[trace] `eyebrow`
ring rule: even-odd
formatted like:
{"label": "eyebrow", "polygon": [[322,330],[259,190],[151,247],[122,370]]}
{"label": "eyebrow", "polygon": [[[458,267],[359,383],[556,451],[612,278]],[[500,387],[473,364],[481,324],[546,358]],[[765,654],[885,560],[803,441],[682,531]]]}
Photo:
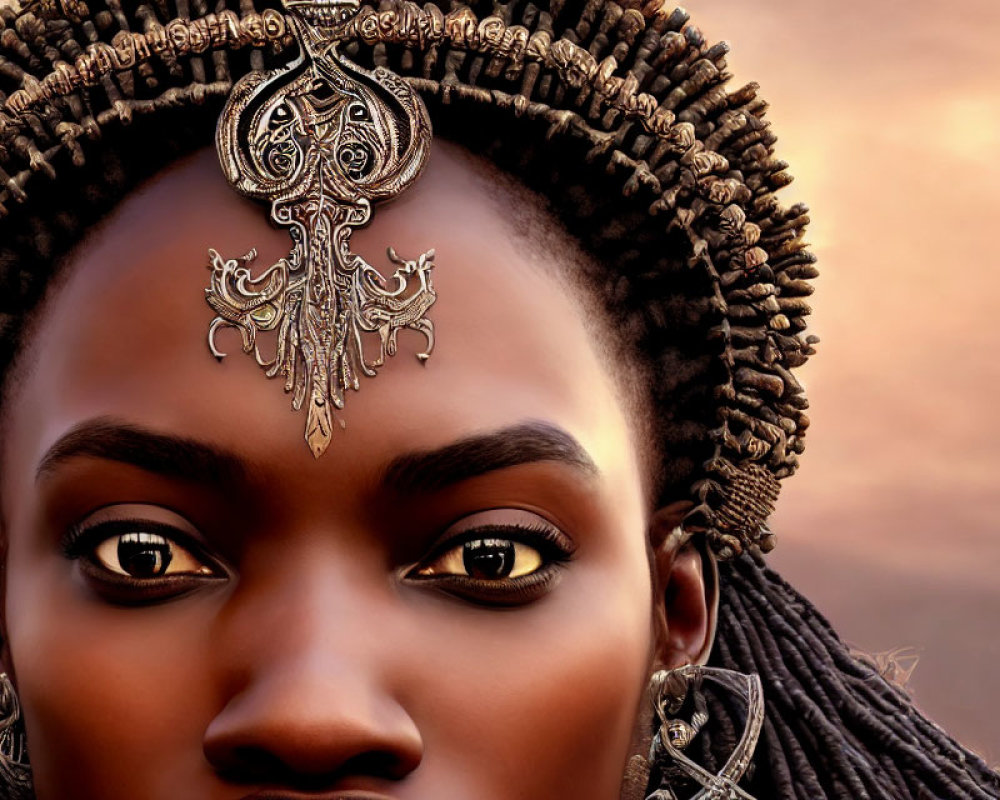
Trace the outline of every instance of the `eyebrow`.
{"label": "eyebrow", "polygon": [[[471,478],[509,467],[542,462],[556,462],[568,465],[587,475],[598,475],[598,468],[581,444],[565,430],[549,423],[529,422],[462,439],[438,449],[407,454],[392,460],[383,471],[380,482],[385,489],[400,494],[431,493]],[[184,437],[160,433],[107,418],[99,418],[82,423],[61,437],[43,456],[36,471],[36,480],[40,480],[65,462],[78,457],[92,457],[128,464],[150,472],[195,483],[231,486],[245,481],[247,470],[240,458],[225,450]]]}
{"label": "eyebrow", "polygon": [[42,479],[64,462],[77,457],[92,457],[124,463],[165,476],[191,482],[222,486],[232,485],[244,480],[246,469],[238,457],[222,449],[183,437],[155,432],[109,418],[98,418],[81,423],[60,438],[46,453],[40,461],[36,473],[36,481]]}
{"label": "eyebrow", "polygon": [[510,467],[541,462],[559,462],[591,476],[599,474],[597,466],[580,443],[566,431],[552,424],[540,422],[528,422],[484,434],[471,436],[435,450],[404,455],[393,460],[384,470],[381,483],[385,488],[400,494],[428,493],[440,490],[465,480]]}

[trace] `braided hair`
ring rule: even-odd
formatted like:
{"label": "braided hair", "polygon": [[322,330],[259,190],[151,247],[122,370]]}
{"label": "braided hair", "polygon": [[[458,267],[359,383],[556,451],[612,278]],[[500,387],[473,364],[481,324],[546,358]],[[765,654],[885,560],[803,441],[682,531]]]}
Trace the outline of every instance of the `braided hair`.
{"label": "braided hair", "polygon": [[[791,179],[773,152],[774,143],[755,84],[728,91],[724,45],[709,45],[683,12],[655,0],[554,0],[545,8],[527,0],[476,0],[469,6],[388,2],[355,15],[344,52],[363,65],[388,65],[424,95],[438,133],[482,154],[547,197],[555,213],[596,259],[584,278],[607,306],[626,345],[644,367],[661,460],[658,491],[661,501],[690,497],[695,507],[685,520],[723,560],[717,641],[711,664],[761,675],[767,701],[764,728],[747,789],[760,798],[1000,798],[1000,777],[918,713],[902,692],[849,652],[814,608],[761,562],[774,540],[764,523],[777,495],[777,481],[794,472],[808,422],[803,391],[791,372],[812,354],[813,339],[804,333],[815,265],[802,240],[806,208],[781,206],[774,193]],[[0,7],[0,218],[0,361],[0,377],[8,383],[27,325],[66,254],[131,188],[176,157],[209,141],[222,101],[239,75],[288,60],[293,44],[281,12],[255,0],[34,0],[20,13]],[[743,712],[728,695],[708,694],[711,722],[691,744],[702,765],[721,767],[738,740]]]}

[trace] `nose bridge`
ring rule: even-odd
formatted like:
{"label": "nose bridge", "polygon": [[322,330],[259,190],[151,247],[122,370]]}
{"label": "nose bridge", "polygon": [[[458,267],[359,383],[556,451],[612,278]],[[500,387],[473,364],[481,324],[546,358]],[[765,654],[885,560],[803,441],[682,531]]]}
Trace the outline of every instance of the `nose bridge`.
{"label": "nose bridge", "polygon": [[222,624],[232,624],[241,637],[256,630],[250,637],[257,640],[256,654],[288,657],[307,656],[323,657],[322,650],[329,647],[331,659],[339,650],[370,642],[364,621],[373,615],[385,616],[387,595],[384,567],[372,553],[337,542],[327,542],[317,537],[301,542],[290,536],[283,541],[254,555],[241,566],[239,582]]}
{"label": "nose bridge", "polygon": [[386,565],[374,548],[352,545],[349,538],[326,535],[301,535],[289,531],[260,547],[241,564],[237,587],[217,621],[215,636],[222,659],[220,666],[233,680],[263,680],[269,672],[295,674],[303,681],[314,675],[340,674],[342,681],[352,680],[352,673],[364,674],[370,681],[384,671],[380,656],[387,654],[386,639],[391,622],[394,593],[387,578]]}
{"label": "nose bridge", "polygon": [[332,774],[355,762],[403,775],[419,763],[422,746],[415,724],[398,701],[387,626],[393,594],[377,566],[343,548],[291,543],[285,538],[279,558],[267,552],[247,563],[235,590],[217,622],[214,650],[222,694],[219,713],[206,731],[205,750],[210,761],[223,770],[259,770],[262,764],[280,765],[280,771],[313,775]]}

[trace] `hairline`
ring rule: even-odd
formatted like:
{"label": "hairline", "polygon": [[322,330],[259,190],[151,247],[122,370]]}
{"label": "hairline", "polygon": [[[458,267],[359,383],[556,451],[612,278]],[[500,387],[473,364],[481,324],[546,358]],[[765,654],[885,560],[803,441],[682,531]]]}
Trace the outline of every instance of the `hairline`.
{"label": "hairline", "polygon": [[498,217],[513,236],[524,238],[531,245],[547,253],[559,254],[548,261],[557,268],[555,275],[548,274],[565,286],[580,312],[580,316],[599,362],[606,366],[618,401],[621,405],[641,460],[642,472],[648,483],[644,488],[652,493],[658,480],[661,454],[656,446],[654,412],[647,390],[651,371],[620,330],[620,323],[601,295],[601,288],[589,276],[608,273],[599,263],[599,259],[565,225],[546,196],[536,191],[492,161],[473,152],[460,143],[454,143],[472,170],[474,181],[491,190],[485,193],[499,213]]}

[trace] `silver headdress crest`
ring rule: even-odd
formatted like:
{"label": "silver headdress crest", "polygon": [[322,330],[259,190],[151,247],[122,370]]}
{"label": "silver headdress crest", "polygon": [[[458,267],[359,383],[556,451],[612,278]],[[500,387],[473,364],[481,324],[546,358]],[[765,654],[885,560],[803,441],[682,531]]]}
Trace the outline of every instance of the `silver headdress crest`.
{"label": "silver headdress crest", "polygon": [[[426,349],[416,357],[426,361],[434,345],[434,327],[425,314],[436,298],[431,279],[433,249],[413,261],[400,258],[390,247],[388,257],[396,267],[391,284],[349,247],[352,231],[370,221],[373,203],[396,196],[416,180],[427,159],[432,133],[426,109],[416,92],[401,78],[385,68],[362,69],[339,52],[336,30],[357,13],[359,2],[283,0],[301,49],[300,57],[284,69],[250,72],[235,85],[220,118],[216,140],[224,173],[237,192],[271,202],[271,219],[290,230],[292,245],[290,254],[254,277],[249,267],[257,252],[230,260],[211,249],[211,284],[205,296],[217,314],[207,335],[211,352],[221,359],[214,337],[222,325],[238,328],[245,352],[253,355],[268,377],[283,377],[295,410],[307,407],[305,439],[316,458],[329,446],[334,423],[333,408],[343,408],[345,389],[358,389],[360,374],[371,376],[396,351],[398,330],[409,327],[426,335]],[[262,355],[257,340],[258,332],[276,332],[274,356]],[[379,352],[373,360],[365,356],[364,335],[377,333]]]}

